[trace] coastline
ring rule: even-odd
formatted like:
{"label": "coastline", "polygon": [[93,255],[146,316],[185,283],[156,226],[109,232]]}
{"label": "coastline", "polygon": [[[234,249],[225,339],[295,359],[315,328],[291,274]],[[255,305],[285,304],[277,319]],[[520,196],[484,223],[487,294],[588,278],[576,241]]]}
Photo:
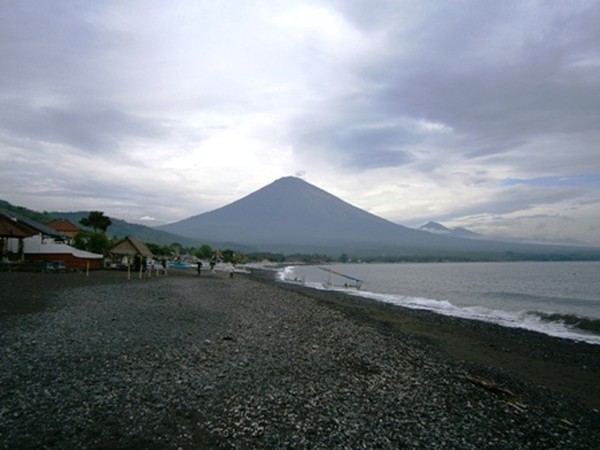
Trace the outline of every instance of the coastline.
{"label": "coastline", "polygon": [[600,346],[578,341],[554,337],[530,330],[506,327],[492,323],[437,314],[429,311],[407,308],[345,293],[314,289],[300,285],[277,282],[272,274],[264,273],[258,277],[265,281],[271,281],[284,289],[303,292],[320,299],[357,320],[369,321],[381,327],[420,338],[448,358],[507,371],[517,376],[542,385],[575,399],[592,408],[600,409],[600,391],[597,387],[597,375],[600,371]]}
{"label": "coastline", "polygon": [[58,274],[0,274],[4,292],[0,308],[3,387],[0,441],[4,447],[38,446],[83,448],[144,446],[149,448],[374,447],[484,448],[495,447],[525,448],[551,446],[557,448],[588,448],[600,438],[600,400],[594,381],[600,365],[600,346],[562,340],[531,332],[411,310],[351,296],[278,283],[269,271],[253,271],[249,276],[237,275],[231,280],[223,274],[171,273],[166,277],[127,281],[126,273]]}
{"label": "coastline", "polygon": [[[309,288],[298,285],[278,283],[282,288],[297,291],[308,291],[308,295],[317,297],[357,320],[371,321],[379,326],[420,338],[447,357],[460,361],[507,371],[517,376],[542,385],[575,399],[592,408],[600,409],[600,392],[597,388],[597,375],[600,371],[600,346],[578,341],[549,336],[532,330],[506,327],[488,322],[442,315],[429,311],[413,309],[343,293]],[[269,275],[261,277],[268,279]]]}

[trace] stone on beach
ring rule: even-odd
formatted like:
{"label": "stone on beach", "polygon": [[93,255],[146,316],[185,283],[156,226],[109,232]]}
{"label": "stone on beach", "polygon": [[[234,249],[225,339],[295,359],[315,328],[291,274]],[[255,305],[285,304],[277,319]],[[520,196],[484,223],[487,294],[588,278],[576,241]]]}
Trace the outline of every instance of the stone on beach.
{"label": "stone on beach", "polygon": [[7,448],[69,447],[233,448],[449,448],[589,448],[599,441],[598,410],[500,369],[451,358],[433,342],[407,330],[386,316],[403,312],[364,304],[358,299],[349,299],[296,287],[283,287],[242,275],[230,280],[225,274],[177,275],[172,272],[166,277],[127,281],[113,274],[94,273],[89,277],[109,277],[104,283],[91,280],[47,278],[49,284],[61,282],[44,293],[44,276],[28,278],[38,288],[19,295],[9,273],[0,275],[14,301],[21,295],[38,295],[30,302],[44,301],[42,308],[31,307],[28,314],[12,314],[4,299],[0,325],[0,377],[3,388],[0,397],[0,443]]}

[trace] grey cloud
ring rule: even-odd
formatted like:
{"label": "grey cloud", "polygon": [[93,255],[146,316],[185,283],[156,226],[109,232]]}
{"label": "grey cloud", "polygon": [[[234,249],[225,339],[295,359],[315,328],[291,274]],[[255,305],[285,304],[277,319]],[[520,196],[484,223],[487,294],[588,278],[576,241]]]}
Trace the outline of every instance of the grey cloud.
{"label": "grey cloud", "polygon": [[[108,208],[117,218],[130,219],[143,213],[149,214],[156,210],[176,208],[177,203],[186,197],[180,193],[176,197],[167,190],[157,187],[153,190],[147,186],[138,186],[125,179],[115,177],[109,178],[99,178],[91,177],[84,171],[80,173],[70,173],[67,178],[60,169],[53,170],[51,166],[43,167],[44,176],[39,179],[28,179],[27,187],[19,189],[20,193],[17,197],[22,199],[28,207],[40,210],[57,210],[64,209],[67,204],[69,210],[78,209],[85,210],[90,209],[90,203],[95,204],[94,208]],[[20,181],[17,176],[11,183],[22,184],[23,174]],[[147,199],[151,192],[152,198],[151,204],[140,199]]]}
{"label": "grey cloud", "polygon": [[[448,2],[429,10],[419,29],[406,29],[393,25],[402,23],[403,8],[398,6],[392,14],[377,16],[380,26],[388,33],[389,57],[379,63],[370,62],[361,69],[362,77],[379,88],[371,92],[370,107],[390,116],[408,116],[427,119],[450,125],[469,140],[465,149],[471,156],[510,149],[537,136],[549,133],[574,133],[596,129],[600,119],[600,69],[599,30],[595,24],[600,23],[600,10],[592,3],[578,11],[543,12],[541,23],[523,21],[529,11],[518,2],[478,2],[465,8],[464,3]],[[373,16],[354,4],[350,10],[353,23],[362,24],[360,12],[365,12],[366,29],[374,31]],[[595,59],[596,66],[577,65],[573,62]],[[383,9],[389,8],[389,2],[383,2]],[[369,2],[368,9],[378,9]]]}
{"label": "grey cloud", "polygon": [[535,206],[554,204],[564,201],[571,201],[579,199],[586,193],[583,189],[558,187],[554,188],[535,188],[523,186],[514,186],[502,190],[491,196],[485,202],[471,205],[465,205],[461,208],[456,208],[453,212],[443,219],[449,219],[480,214],[507,214],[522,211],[526,211]]}
{"label": "grey cloud", "polygon": [[137,115],[131,107],[122,105],[117,97],[122,90],[116,83],[115,72],[120,68],[110,66],[110,52],[125,44],[119,38],[122,32],[106,29],[99,19],[106,5],[58,3],[51,6],[24,0],[4,8],[0,17],[0,59],[3,68],[0,72],[0,134],[4,141],[24,141],[29,146],[38,141],[71,146],[83,151],[104,152],[118,149],[123,138],[132,137],[155,138],[164,134],[161,125]]}
{"label": "grey cloud", "polygon": [[499,195],[490,196],[486,202],[470,205],[466,205],[462,208],[457,208],[451,212],[433,217],[429,216],[414,219],[411,224],[416,227],[428,221],[433,220],[443,223],[456,220],[463,220],[467,218],[475,224],[482,224],[481,216],[487,216],[486,221],[491,220],[495,227],[506,226],[511,227],[519,220],[547,220],[567,222],[574,222],[573,218],[558,213],[536,214],[528,213],[530,207],[579,198],[581,191],[577,190],[547,190],[543,192],[542,190],[521,189],[507,191]]}
{"label": "grey cloud", "polygon": [[109,152],[118,150],[121,145],[122,138],[131,137],[158,138],[166,133],[160,124],[136,117],[108,106],[101,106],[81,104],[67,108],[51,107],[47,106],[35,107],[19,102],[12,102],[2,101],[0,105],[0,113],[1,131],[8,136],[20,136],[25,138],[29,141],[40,141],[71,146],[80,150],[90,152]]}
{"label": "grey cloud", "polygon": [[105,7],[89,3],[68,3],[58,2],[48,5],[32,1],[20,1],[4,7],[0,16],[0,58],[3,68],[0,72],[0,84],[5,92],[42,96],[52,93],[66,95],[87,93],[88,97],[93,89],[98,89],[103,85],[97,81],[102,76],[106,68],[97,65],[96,57],[102,52],[107,52],[118,47],[120,39],[115,31],[109,33],[94,26],[93,17],[97,14],[96,10]]}
{"label": "grey cloud", "polygon": [[[84,198],[113,198],[117,200],[129,195],[135,194],[135,188],[126,188],[124,181],[113,177],[109,180],[97,179],[89,174],[85,167],[81,167],[73,171],[69,166],[65,167],[62,163],[66,158],[68,161],[68,153],[41,150],[37,151],[28,150],[26,161],[18,160],[11,163],[11,170],[2,174],[2,180],[4,187],[14,187],[16,191],[20,191],[25,195],[37,196],[37,201],[46,201],[51,198],[68,198],[72,200]],[[54,163],[48,164],[49,159]]]}
{"label": "grey cloud", "polygon": [[[580,48],[580,43],[588,40],[590,34],[597,35],[596,28],[581,28],[578,20],[562,22],[558,30],[553,27],[535,43],[526,42],[512,54],[494,59],[494,50],[490,48],[491,59],[483,62],[469,56],[469,46],[465,47],[464,33],[459,30],[443,36],[448,42],[428,50],[436,57],[447,50],[454,58],[445,59],[429,61],[415,60],[406,62],[417,67],[416,73],[407,80],[391,78],[386,98],[399,98],[409,106],[411,113],[424,115],[452,125],[456,129],[477,136],[505,137],[512,141],[517,135],[527,138],[533,135],[552,132],[573,132],[596,127],[600,117],[600,98],[594,94],[600,87],[598,78],[582,82],[580,74],[568,65],[571,52],[589,52]],[[477,41],[484,36],[479,35],[470,36]],[[599,19],[598,12],[588,11]],[[470,30],[470,24],[463,24],[466,30]],[[452,50],[446,47],[450,44],[456,44]]]}
{"label": "grey cloud", "polygon": [[[236,133],[236,117],[248,118],[252,125],[243,131],[260,145],[295,149],[291,164],[296,171],[323,157],[335,162],[336,173],[345,177],[371,168],[394,167],[393,176],[413,171],[444,189],[461,181],[471,190],[485,184],[487,196],[501,172],[520,179],[571,176],[597,171],[600,113],[600,12],[596,1],[542,2],[534,0],[424,2],[420,0],[353,0],[318,2],[318,9],[334,8],[353,29],[333,27],[317,39],[312,27],[293,29],[294,39],[274,28],[259,40],[246,35],[248,52],[245,45],[219,45],[226,34],[214,25],[228,19],[234,3],[202,8],[202,18],[186,11],[198,11],[194,2],[178,4],[176,10],[158,3],[144,10],[134,3],[57,2],[50,5],[24,0],[3,7],[0,20],[0,158],[8,163],[1,178],[4,191],[33,190],[55,196],[98,195],[98,201],[143,204],[150,194],[155,202],[170,205],[184,202],[176,185],[172,198],[160,189],[127,186],[127,180],[86,180],[73,169],[68,150],[61,155],[65,164],[58,168],[51,158],[59,145],[85,152],[107,154],[115,164],[145,164],[113,153],[127,153],[127,145],[147,146],[149,168],[170,148],[176,156],[200,148],[198,141],[220,135],[211,145],[243,142]],[[511,213],[557,202],[581,205],[597,196],[597,185],[541,186],[499,186],[484,204],[465,205],[450,216]],[[246,12],[230,22],[253,20],[256,27],[255,5],[248,2]],[[275,132],[264,124],[280,110]],[[175,27],[198,29],[202,23],[202,33],[179,32]],[[281,36],[281,42],[270,48],[267,36]],[[293,19],[294,11],[278,6],[274,9]],[[22,186],[22,179],[36,177],[38,182]],[[449,128],[435,131],[435,124],[444,124]],[[178,20],[185,11],[189,23]]]}
{"label": "grey cloud", "polygon": [[337,154],[337,158],[343,165],[367,169],[374,168],[404,165],[412,161],[413,157],[411,153],[402,148],[413,140],[408,131],[396,126],[386,126],[378,127],[366,122],[362,125],[360,122],[353,124],[341,120],[323,127],[316,125],[308,126],[305,134],[300,137],[301,144],[305,151],[312,151],[324,148]]}
{"label": "grey cloud", "polygon": [[528,140],[522,139],[511,139],[507,136],[501,136],[495,139],[491,138],[489,135],[480,139],[475,139],[471,140],[466,144],[475,149],[466,151],[463,156],[467,159],[476,159],[478,158],[501,154],[505,152],[507,148],[516,149],[526,144]]}

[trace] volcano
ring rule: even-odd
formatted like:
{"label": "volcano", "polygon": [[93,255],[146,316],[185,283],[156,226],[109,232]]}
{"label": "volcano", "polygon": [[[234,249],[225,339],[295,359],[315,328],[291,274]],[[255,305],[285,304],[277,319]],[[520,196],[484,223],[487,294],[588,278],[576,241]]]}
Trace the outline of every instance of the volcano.
{"label": "volcano", "polygon": [[469,239],[440,235],[405,227],[365,211],[299,178],[293,177],[284,177],[236,201],[218,209],[190,217],[181,221],[159,227],[159,229],[213,245],[225,243],[232,247],[289,254],[294,253],[315,253],[336,256],[344,253],[358,257],[373,256],[439,255],[508,252],[549,252],[550,246],[532,245]]}

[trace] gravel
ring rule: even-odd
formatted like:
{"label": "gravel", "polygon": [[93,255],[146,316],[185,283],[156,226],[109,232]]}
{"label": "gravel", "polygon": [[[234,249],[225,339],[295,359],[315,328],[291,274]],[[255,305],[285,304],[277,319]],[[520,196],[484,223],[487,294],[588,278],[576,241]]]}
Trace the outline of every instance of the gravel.
{"label": "gravel", "polygon": [[232,278],[216,275],[198,277],[182,275],[101,285],[70,287],[47,292],[42,312],[0,316],[0,448],[182,448],[348,448],[458,448],[463,449],[548,448],[580,449],[600,448],[600,417],[598,411],[547,389],[499,370],[449,359],[422,338],[348,314],[306,291],[288,290],[244,276]]}

